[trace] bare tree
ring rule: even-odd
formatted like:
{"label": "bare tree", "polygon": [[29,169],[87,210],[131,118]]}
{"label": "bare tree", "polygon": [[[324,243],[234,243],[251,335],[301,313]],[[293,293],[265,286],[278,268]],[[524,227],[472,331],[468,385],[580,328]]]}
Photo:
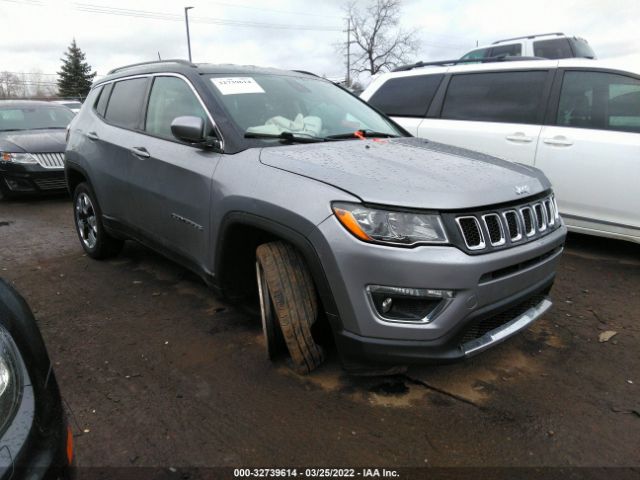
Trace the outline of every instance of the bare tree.
{"label": "bare tree", "polygon": [[24,86],[19,77],[13,73],[5,71],[0,73],[0,98],[14,98],[19,97],[23,94]]}
{"label": "bare tree", "polygon": [[351,61],[351,72],[362,73],[367,72],[372,75],[382,71],[389,70],[399,65],[409,63],[413,55],[417,52],[419,44],[417,37],[417,30],[404,30],[399,25],[401,10],[401,0],[377,0],[361,11],[354,2],[349,3],[346,8],[355,52]]}

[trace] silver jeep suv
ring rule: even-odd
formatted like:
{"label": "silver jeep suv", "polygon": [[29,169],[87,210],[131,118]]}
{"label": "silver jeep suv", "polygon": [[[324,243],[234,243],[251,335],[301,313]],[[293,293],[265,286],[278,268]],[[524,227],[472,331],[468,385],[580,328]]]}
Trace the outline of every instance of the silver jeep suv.
{"label": "silver jeep suv", "polygon": [[566,234],[549,182],[539,170],[465,150],[410,137],[401,127],[340,87],[308,73],[250,67],[197,65],[181,61],[162,61],[118,68],[96,83],[69,130],[65,169],[74,204],[74,216],[81,245],[89,256],[100,259],[118,253],[125,239],[135,239],[195,271],[218,293],[231,300],[259,300],[268,354],[272,357],[287,350],[297,371],[310,372],[323,361],[323,351],[317,340],[318,320],[327,320],[344,366],[349,369],[391,366],[421,361],[450,361],[474,355],[526,327],[550,308],[549,293]]}

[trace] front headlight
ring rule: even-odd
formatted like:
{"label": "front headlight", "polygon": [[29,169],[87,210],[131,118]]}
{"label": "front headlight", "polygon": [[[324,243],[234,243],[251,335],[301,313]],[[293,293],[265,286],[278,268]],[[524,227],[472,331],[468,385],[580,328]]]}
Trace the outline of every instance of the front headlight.
{"label": "front headlight", "polygon": [[336,202],[332,206],[334,213],[342,225],[350,232],[358,238],[365,241],[408,246],[424,243],[447,243],[447,237],[439,215],[405,211],[386,210],[371,208],[358,204]]}
{"label": "front headlight", "polygon": [[22,386],[22,380],[18,367],[16,347],[8,332],[0,325],[0,437],[13,418],[21,396]]}
{"label": "front headlight", "polygon": [[0,152],[0,160],[4,161],[25,164],[33,164],[38,163],[36,158],[32,155],[28,153],[20,153]]}

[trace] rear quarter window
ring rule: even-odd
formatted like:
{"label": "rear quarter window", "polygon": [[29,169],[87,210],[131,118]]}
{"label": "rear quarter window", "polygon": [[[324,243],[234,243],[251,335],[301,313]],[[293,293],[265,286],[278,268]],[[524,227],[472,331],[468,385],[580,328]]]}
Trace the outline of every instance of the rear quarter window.
{"label": "rear quarter window", "polygon": [[369,101],[370,104],[388,115],[393,116],[424,117],[442,80],[443,75],[422,75],[418,76],[413,76],[393,78],[386,81],[374,94]]}
{"label": "rear quarter window", "polygon": [[541,57],[551,59],[555,59],[570,58],[574,57],[569,41],[565,38],[559,38],[561,39],[542,40],[534,42],[534,55],[537,57]]}
{"label": "rear quarter window", "polygon": [[108,122],[116,126],[129,129],[135,129],[139,127],[144,103],[147,85],[147,78],[136,78],[134,79],[124,80],[115,82],[108,102],[105,118]]}
{"label": "rear quarter window", "polygon": [[541,117],[541,111],[544,104],[544,89],[548,71],[521,71],[517,72],[505,72],[462,74],[453,75],[447,90],[441,116],[445,119],[530,124],[538,124]]}
{"label": "rear quarter window", "polygon": [[501,45],[492,48],[491,53],[491,57],[506,56],[520,56],[522,53],[522,48],[520,42],[515,44]]}
{"label": "rear quarter window", "polygon": [[103,117],[105,116],[108,100],[113,87],[113,82],[103,86],[100,92],[99,91],[99,96],[95,104],[95,109],[98,114]]}

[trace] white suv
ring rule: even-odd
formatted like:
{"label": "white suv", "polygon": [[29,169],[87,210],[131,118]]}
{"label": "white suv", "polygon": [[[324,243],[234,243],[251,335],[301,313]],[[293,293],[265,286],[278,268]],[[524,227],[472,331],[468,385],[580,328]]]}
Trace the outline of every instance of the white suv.
{"label": "white suv", "polygon": [[543,170],[553,183],[561,213],[570,230],[597,235],[640,242],[640,69],[622,70],[599,60],[564,59],[560,60],[541,60],[425,67],[379,75],[360,97],[390,116],[415,136],[476,150],[512,161],[535,166]]}
{"label": "white suv", "polygon": [[473,50],[464,55],[460,60],[481,60],[491,57],[520,56],[537,57],[551,59],[572,58],[576,57],[594,59],[595,54],[585,39],[578,37],[571,37],[559,32],[518,37],[495,41],[490,45],[480,47]]}

